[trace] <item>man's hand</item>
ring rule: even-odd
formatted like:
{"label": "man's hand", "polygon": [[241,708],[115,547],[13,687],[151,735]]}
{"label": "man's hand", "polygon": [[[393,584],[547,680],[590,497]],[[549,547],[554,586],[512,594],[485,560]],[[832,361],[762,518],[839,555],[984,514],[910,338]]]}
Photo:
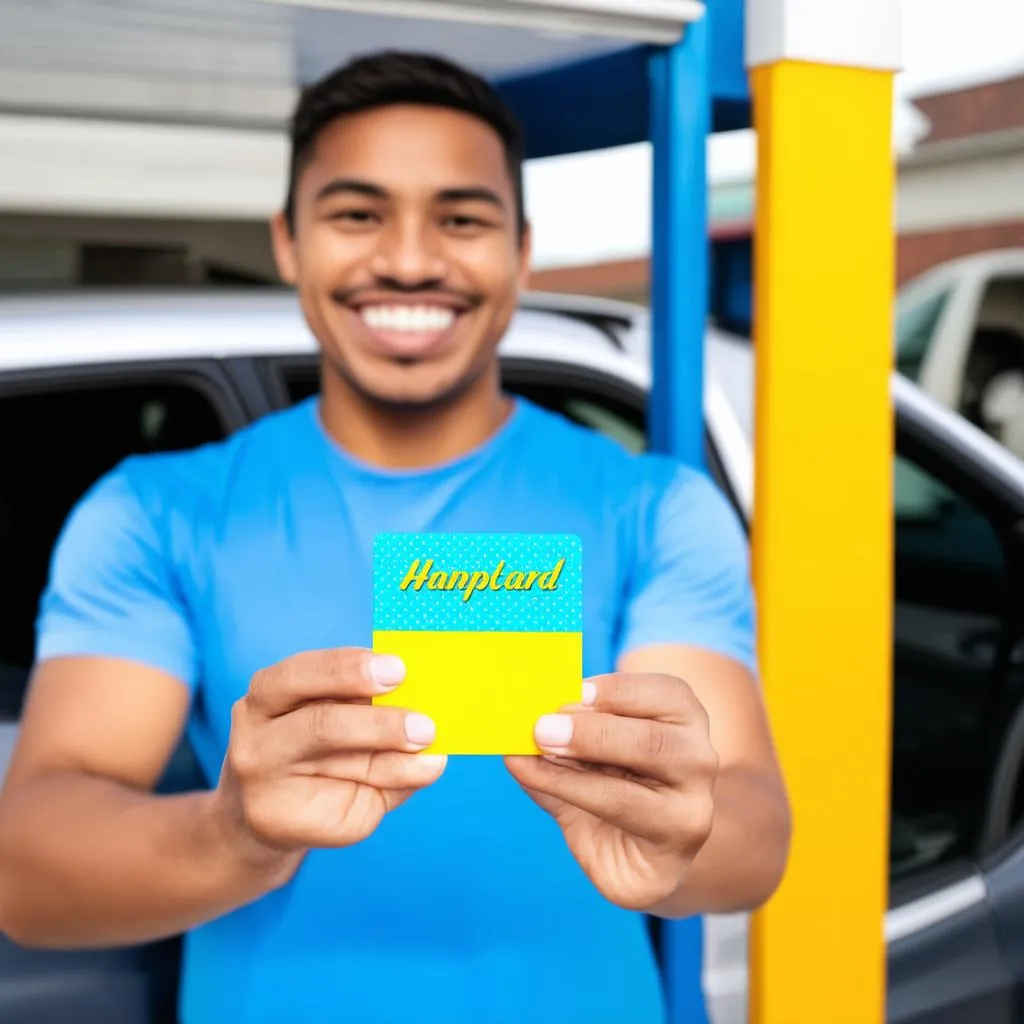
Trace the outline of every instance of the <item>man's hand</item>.
{"label": "man's hand", "polygon": [[445,760],[418,753],[433,740],[433,723],[395,707],[372,706],[372,697],[398,685],[404,672],[396,658],[375,658],[370,651],[349,649],[302,653],[254,675],[247,695],[235,705],[228,747],[217,789],[157,796],[150,792],[175,746],[188,713],[189,691],[176,677],[133,661],[89,656],[50,659],[37,668],[19,742],[0,801],[0,930],[22,945],[43,948],[75,948],[131,945],[177,935],[248,904],[289,881],[309,848],[349,846],[371,834],[388,811],[440,776]]}
{"label": "man's hand", "polygon": [[532,798],[555,817],[575,858],[602,894],[613,903],[628,909],[648,911],[675,893],[711,832],[718,758],[710,739],[707,715],[687,684],[675,676],[653,673],[618,673],[596,677],[584,683],[583,704],[539,720],[536,731],[537,744],[546,752],[544,757],[507,757],[508,768]]}
{"label": "man's hand", "polygon": [[387,706],[372,706],[372,696],[393,690],[405,675],[400,660],[361,649],[342,649],[301,653],[254,675],[247,695],[234,706],[230,740],[217,793],[217,803],[230,838],[254,859],[284,858],[294,869],[307,849],[350,846],[372,834],[386,813],[441,776],[446,758],[418,753],[434,740],[434,725],[426,716]]}

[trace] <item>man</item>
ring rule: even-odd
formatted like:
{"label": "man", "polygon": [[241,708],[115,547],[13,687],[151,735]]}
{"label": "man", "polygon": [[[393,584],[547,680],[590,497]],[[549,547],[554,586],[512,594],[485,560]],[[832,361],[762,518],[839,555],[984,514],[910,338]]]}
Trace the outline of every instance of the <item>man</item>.
{"label": "man", "polygon": [[[306,91],[295,114],[289,199],[271,227],[277,260],[322,348],[322,395],[198,451],[131,458],[98,482],[73,511],[58,543],[39,618],[37,663],[18,747],[0,805],[0,927],[22,944],[45,947],[113,946],[188,932],[181,1007],[184,1024],[426,1021],[648,1024],[664,1011],[644,919],[754,908],[776,887],[789,843],[787,805],[754,676],[753,619],[744,537],[726,502],[703,475],[659,457],[632,457],[611,442],[501,391],[496,351],[528,272],[530,236],[523,212],[520,140],[514,121],[486,84],[461,69],[423,55],[383,54],[357,61]],[[434,725],[415,710],[371,704],[372,695],[402,687],[403,665],[371,654],[371,548],[377,531],[576,532],[586,556],[584,683],[579,703],[537,722],[542,757],[444,759],[417,753],[430,743]],[[152,792],[186,724],[211,789],[161,797]]]}

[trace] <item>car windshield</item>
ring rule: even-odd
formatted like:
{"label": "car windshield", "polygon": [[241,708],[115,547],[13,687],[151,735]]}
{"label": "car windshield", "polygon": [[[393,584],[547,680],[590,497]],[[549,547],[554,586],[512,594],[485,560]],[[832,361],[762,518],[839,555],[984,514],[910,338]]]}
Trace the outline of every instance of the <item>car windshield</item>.
{"label": "car windshield", "polygon": [[910,379],[917,381],[936,328],[948,301],[951,292],[945,288],[939,291],[921,294],[916,291],[897,298],[895,320],[896,365],[899,372]]}

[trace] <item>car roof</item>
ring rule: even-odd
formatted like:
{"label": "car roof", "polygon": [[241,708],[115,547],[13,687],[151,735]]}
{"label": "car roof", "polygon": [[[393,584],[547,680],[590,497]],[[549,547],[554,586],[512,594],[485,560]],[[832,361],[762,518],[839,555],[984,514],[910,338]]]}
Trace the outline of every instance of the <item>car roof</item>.
{"label": "car roof", "polygon": [[1024,247],[983,251],[951,259],[931,267],[905,282],[901,287],[897,297],[900,304],[916,301],[919,294],[932,292],[939,288],[964,281],[985,279],[991,276],[998,276],[1024,273]]}
{"label": "car roof", "polygon": [[[237,290],[85,291],[0,296],[0,372],[66,366],[186,358],[312,355],[317,347],[292,290],[255,288]],[[629,303],[579,296],[526,293],[499,348],[504,359],[562,363],[601,372],[646,392],[652,383],[648,310]],[[747,339],[708,325],[705,336],[706,412],[722,423],[721,396],[746,443],[733,438],[749,455],[754,433],[754,346]],[[983,454],[1004,478],[1024,488],[1024,463],[973,426],[923,393],[917,385],[893,372],[890,387],[895,406],[929,422],[954,445]]]}
{"label": "car roof", "polygon": [[[0,296],[0,372],[44,367],[183,358],[283,357],[316,353],[316,345],[293,290],[280,288],[228,289],[81,290]],[[604,370],[645,390],[651,385],[649,310],[636,304],[587,296],[526,292],[499,349],[506,359],[537,359],[573,363]],[[754,419],[754,350],[749,340],[709,325],[705,339],[706,373],[723,389],[748,438],[752,436]]]}
{"label": "car roof", "polygon": [[[183,358],[226,358],[242,356],[285,356],[315,353],[317,344],[304,319],[295,293],[286,289],[253,289],[245,290],[88,291],[28,294],[0,298],[0,371],[25,370],[47,366]],[[624,303],[527,293],[499,349],[506,358],[556,359],[577,362],[621,376],[639,386],[645,386],[647,373],[633,336],[643,312]]]}
{"label": "car roof", "polygon": [[[317,348],[293,290],[281,288],[234,289],[84,290],[0,296],[0,372],[126,362],[256,356],[279,357],[311,355]],[[528,292],[520,297],[519,308],[498,350],[504,359],[561,363],[606,374],[643,392],[650,388],[652,371],[648,310],[642,306],[616,300],[584,296]],[[706,380],[723,393],[749,442],[753,431],[753,364],[750,342],[709,326],[706,335]]]}

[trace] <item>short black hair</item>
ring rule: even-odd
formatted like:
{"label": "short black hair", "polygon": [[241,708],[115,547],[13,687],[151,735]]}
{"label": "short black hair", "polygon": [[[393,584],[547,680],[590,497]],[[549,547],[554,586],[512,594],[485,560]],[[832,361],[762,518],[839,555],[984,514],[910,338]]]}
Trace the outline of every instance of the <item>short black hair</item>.
{"label": "short black hair", "polygon": [[302,90],[290,126],[291,152],[288,189],[284,212],[290,228],[294,230],[295,196],[297,180],[320,132],[330,123],[340,117],[390,105],[409,104],[447,108],[475,116],[495,130],[503,142],[516,203],[517,233],[522,237],[526,222],[522,172],[524,146],[521,128],[514,114],[491,85],[480,76],[444,58],[423,53],[387,50],[357,58]]}

